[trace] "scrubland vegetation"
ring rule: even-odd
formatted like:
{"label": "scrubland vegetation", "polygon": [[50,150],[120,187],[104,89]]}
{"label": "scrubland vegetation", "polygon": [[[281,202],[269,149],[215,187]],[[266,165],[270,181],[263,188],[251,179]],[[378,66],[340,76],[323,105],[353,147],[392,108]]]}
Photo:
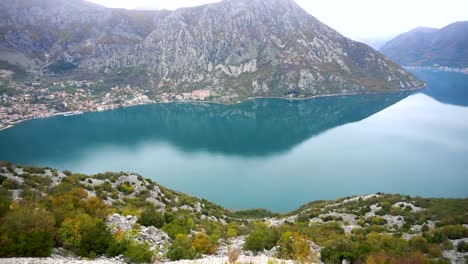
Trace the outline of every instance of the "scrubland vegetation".
{"label": "scrubland vegetation", "polygon": [[[289,214],[281,215],[258,209],[245,211],[232,212],[209,202],[167,189],[138,175],[123,173],[107,173],[90,176],[68,172],[59,172],[53,169],[19,166],[4,162],[0,164],[0,257],[49,257],[55,248],[62,248],[75,255],[91,259],[101,256],[123,256],[128,262],[145,263],[160,260],[194,259],[216,254],[227,245],[224,255],[233,264],[241,254],[264,254],[281,259],[291,259],[301,263],[314,263],[320,260],[326,263],[340,263],[344,260],[354,263],[450,263],[443,253],[450,250],[466,255],[468,247],[464,239],[455,246],[453,240],[468,238],[468,199],[429,199],[397,195],[381,194],[366,197],[342,199],[335,201],[318,201],[308,204]],[[144,227],[153,227],[167,233],[170,242],[156,246],[138,239],[139,231]],[[127,230],[115,230],[107,218],[113,214],[138,217],[138,221]],[[230,244],[234,241],[243,241],[240,249]]]}

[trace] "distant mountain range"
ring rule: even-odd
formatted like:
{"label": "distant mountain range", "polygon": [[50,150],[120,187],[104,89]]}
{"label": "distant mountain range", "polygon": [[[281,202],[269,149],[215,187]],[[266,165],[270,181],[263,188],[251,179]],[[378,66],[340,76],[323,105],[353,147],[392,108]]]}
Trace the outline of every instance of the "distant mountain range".
{"label": "distant mountain range", "polygon": [[420,27],[398,36],[384,45],[380,50],[384,54],[399,64],[407,66],[433,66],[436,64],[441,66],[458,67],[468,67],[468,21],[457,22],[440,29]]}
{"label": "distant mountain range", "polygon": [[199,89],[208,89],[213,94],[223,95],[241,99],[254,96],[294,96],[307,97],[319,95],[382,92],[412,89],[422,86],[422,82],[399,66],[367,45],[350,40],[319,21],[301,8],[292,0],[228,0],[198,7],[178,9],[174,11],[143,11],[105,8],[82,0],[10,0],[0,2],[0,68],[12,69],[45,79],[77,79],[100,80],[106,85],[133,84],[149,88],[155,94],[166,92],[188,92]]}

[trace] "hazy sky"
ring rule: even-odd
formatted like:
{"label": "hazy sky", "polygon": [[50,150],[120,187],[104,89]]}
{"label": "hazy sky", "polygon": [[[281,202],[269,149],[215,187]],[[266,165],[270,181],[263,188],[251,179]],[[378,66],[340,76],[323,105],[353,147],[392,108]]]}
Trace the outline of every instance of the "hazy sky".
{"label": "hazy sky", "polygon": [[[456,21],[468,20],[468,0],[296,0],[296,2],[311,14],[348,37],[356,39],[377,38],[384,38],[393,36],[410,30],[418,26],[435,27],[439,28]],[[181,7],[194,6],[214,2],[218,2],[220,0],[88,0],[105,6],[132,9],[175,9]]]}

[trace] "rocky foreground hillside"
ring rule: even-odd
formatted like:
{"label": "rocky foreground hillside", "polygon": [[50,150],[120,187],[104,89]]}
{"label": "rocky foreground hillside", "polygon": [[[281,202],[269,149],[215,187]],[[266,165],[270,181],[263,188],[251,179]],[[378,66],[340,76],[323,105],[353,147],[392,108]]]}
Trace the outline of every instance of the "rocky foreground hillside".
{"label": "rocky foreground hillside", "polygon": [[393,60],[405,66],[435,66],[433,65],[461,68],[468,68],[468,21],[453,23],[441,29],[420,27],[398,36],[384,45],[380,50],[383,53]]}
{"label": "rocky foreground hillside", "polygon": [[68,78],[99,80],[100,88],[128,84],[149,88],[155,94],[193,91],[199,89],[209,90],[211,98],[221,97],[235,100],[256,96],[284,96],[307,97],[319,95],[383,92],[412,89],[423,86],[420,81],[383,55],[364,44],[347,39],[303,10],[292,0],[227,0],[217,3],[172,11],[135,11],[105,8],[80,0],[11,0],[0,2],[0,67],[22,73],[40,77],[44,80]]}
{"label": "rocky foreground hillside", "polygon": [[352,263],[464,263],[468,257],[468,199],[430,199],[381,193],[340,199],[335,201],[318,201],[305,205],[291,213],[280,215],[262,209],[243,211],[230,211],[207,201],[169,190],[151,181],[133,173],[104,173],[91,176],[46,168],[16,166],[5,162],[0,164],[0,257],[0,263],[82,263],[87,259],[95,259],[95,263],[118,263],[123,262],[146,263],[155,261],[185,263],[197,258],[196,263],[277,263],[310,262],[340,263],[345,260]]}

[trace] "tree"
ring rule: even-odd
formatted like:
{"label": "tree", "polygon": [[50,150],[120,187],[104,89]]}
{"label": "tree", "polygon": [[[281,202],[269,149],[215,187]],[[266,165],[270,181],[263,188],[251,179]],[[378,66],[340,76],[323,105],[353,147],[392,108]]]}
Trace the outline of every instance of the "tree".
{"label": "tree", "polygon": [[76,188],[72,187],[67,183],[61,183],[55,189],[53,195],[47,197],[47,206],[51,212],[53,212],[56,218],[56,222],[60,224],[69,216],[74,216],[82,212],[83,212],[82,201],[87,198],[88,195],[86,191],[81,188]]}
{"label": "tree", "polygon": [[108,207],[100,198],[96,197],[90,197],[90,198],[84,201],[82,205],[82,206],[85,210],[85,212],[94,217],[100,218],[101,219],[105,219],[109,212],[109,208]]}
{"label": "tree", "polygon": [[15,256],[32,257],[45,257],[50,255],[54,244],[53,239],[55,232],[55,221],[53,215],[45,209],[33,203],[15,203],[2,220],[2,225],[0,228],[0,257],[11,257]]}
{"label": "tree", "polygon": [[92,217],[87,214],[80,213],[76,215],[66,218],[63,222],[61,226],[58,230],[58,236],[57,234],[58,239],[66,248],[71,249],[77,249],[80,247],[83,234],[92,227],[94,223]]}
{"label": "tree", "polygon": [[79,254],[82,256],[89,257],[95,255],[100,255],[105,254],[112,240],[112,234],[107,230],[105,223],[101,220],[95,220],[93,225],[87,230],[83,233],[79,249]]}
{"label": "tree", "polygon": [[112,241],[112,237],[105,224],[101,219],[94,218],[87,214],[81,213],[75,216],[66,218],[58,231],[58,239],[65,247],[74,251],[81,256],[88,257],[94,255],[100,255],[105,253]]}
{"label": "tree", "polygon": [[10,231],[15,232],[20,232],[26,234],[31,234],[37,232],[45,232],[51,234],[53,237],[55,233],[55,221],[54,217],[52,213],[36,204],[32,203],[16,203],[11,206],[12,208],[6,215],[3,220],[3,227]]}

